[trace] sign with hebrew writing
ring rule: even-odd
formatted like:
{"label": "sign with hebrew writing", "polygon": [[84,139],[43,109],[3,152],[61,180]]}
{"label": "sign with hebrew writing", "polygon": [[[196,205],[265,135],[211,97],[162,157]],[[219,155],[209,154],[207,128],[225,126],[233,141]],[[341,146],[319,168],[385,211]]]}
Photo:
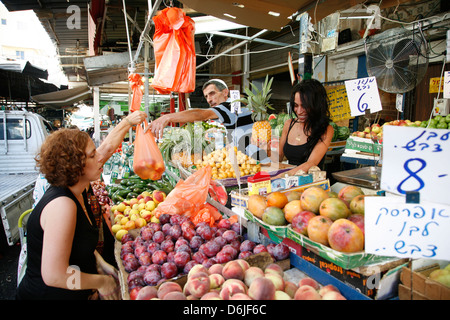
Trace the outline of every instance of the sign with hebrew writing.
{"label": "sign with hebrew writing", "polygon": [[358,79],[345,81],[345,85],[347,93],[349,103],[351,111],[351,116],[357,116],[364,115],[368,111],[371,113],[377,112],[382,110],[382,107],[377,84],[375,77],[367,77]]}
{"label": "sign with hebrew writing", "polygon": [[365,252],[383,256],[392,256],[404,258],[420,258],[431,259],[450,260],[450,241],[448,241],[448,232],[450,229],[450,206],[425,201],[420,201],[420,203],[406,203],[404,197],[393,196],[385,197],[377,197],[365,196]]}
{"label": "sign with hebrew writing", "polygon": [[380,186],[383,190],[400,195],[404,195],[409,191],[414,191],[420,193],[420,199],[433,202],[450,205],[450,167],[449,163],[450,155],[450,130],[442,129],[427,129],[415,127],[392,126],[388,125],[383,127],[383,162]]}

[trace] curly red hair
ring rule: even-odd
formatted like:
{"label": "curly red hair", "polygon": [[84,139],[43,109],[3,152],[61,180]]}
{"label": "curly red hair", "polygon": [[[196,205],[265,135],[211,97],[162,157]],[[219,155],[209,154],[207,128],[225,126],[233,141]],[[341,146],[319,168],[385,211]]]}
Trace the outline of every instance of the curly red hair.
{"label": "curly red hair", "polygon": [[76,129],[61,129],[49,135],[42,145],[40,151],[35,159],[40,170],[51,185],[61,187],[67,187],[75,185],[79,181],[79,177],[83,174],[86,161],[86,156],[85,151],[90,138],[87,133]]}

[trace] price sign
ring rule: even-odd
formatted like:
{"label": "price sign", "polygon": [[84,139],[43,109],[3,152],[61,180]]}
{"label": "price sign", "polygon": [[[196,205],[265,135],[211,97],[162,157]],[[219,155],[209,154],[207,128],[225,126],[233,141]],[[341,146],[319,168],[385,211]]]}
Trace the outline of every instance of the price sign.
{"label": "price sign", "polygon": [[444,92],[443,97],[446,99],[450,99],[450,71],[445,71],[444,76]]}
{"label": "price sign", "polygon": [[370,197],[365,197],[365,252],[383,256],[392,256],[404,258],[420,258],[450,260],[450,241],[448,241],[448,232],[450,229],[450,206],[423,201],[419,204],[406,203],[404,197]]}
{"label": "price sign", "polygon": [[375,77],[370,77],[353,80],[345,81],[345,85],[350,106],[351,112],[351,116],[355,116],[364,115],[368,109],[371,113],[381,111],[382,107],[377,85]]}
{"label": "price sign", "polygon": [[238,101],[234,101],[240,99],[240,94],[239,90],[230,90],[231,111],[233,113],[241,113],[241,103]]}
{"label": "price sign", "polygon": [[449,192],[450,188],[450,167],[449,163],[450,155],[450,130],[440,129],[428,129],[412,127],[390,126],[384,126],[383,133],[383,162],[380,186],[382,189],[392,193],[403,195],[408,191],[416,191],[420,193],[420,199],[450,205],[450,200]]}

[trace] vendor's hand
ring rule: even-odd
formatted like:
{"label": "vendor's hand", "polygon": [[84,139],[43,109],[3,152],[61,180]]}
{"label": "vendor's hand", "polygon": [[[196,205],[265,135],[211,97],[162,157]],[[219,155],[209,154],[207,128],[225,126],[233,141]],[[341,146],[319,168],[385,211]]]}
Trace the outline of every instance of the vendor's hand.
{"label": "vendor's hand", "polygon": [[128,120],[133,126],[141,123],[147,118],[147,114],[145,112],[141,111],[135,111],[131,113],[124,119],[128,119],[124,121],[126,121]]}
{"label": "vendor's hand", "polygon": [[118,270],[113,266],[105,261],[97,251],[95,251],[97,273],[104,275],[109,275],[111,276],[118,281]]}
{"label": "vendor's hand", "polygon": [[120,292],[120,286],[117,280],[115,279],[111,276],[105,276],[104,283],[102,287],[98,289],[99,296],[101,300],[120,300],[121,295]]}
{"label": "vendor's hand", "polygon": [[163,129],[169,124],[170,120],[168,115],[164,115],[155,120],[150,123],[149,128],[155,137],[158,139],[162,138],[163,133]]}

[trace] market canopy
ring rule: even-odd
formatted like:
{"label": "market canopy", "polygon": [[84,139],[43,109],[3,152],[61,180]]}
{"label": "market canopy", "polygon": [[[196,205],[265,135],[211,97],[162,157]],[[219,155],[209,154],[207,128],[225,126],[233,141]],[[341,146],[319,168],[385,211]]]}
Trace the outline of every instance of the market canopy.
{"label": "market canopy", "polygon": [[34,102],[53,108],[63,108],[72,106],[75,103],[83,100],[90,99],[92,96],[91,89],[87,86],[82,86],[71,89],[67,89],[33,96],[31,98]]}

